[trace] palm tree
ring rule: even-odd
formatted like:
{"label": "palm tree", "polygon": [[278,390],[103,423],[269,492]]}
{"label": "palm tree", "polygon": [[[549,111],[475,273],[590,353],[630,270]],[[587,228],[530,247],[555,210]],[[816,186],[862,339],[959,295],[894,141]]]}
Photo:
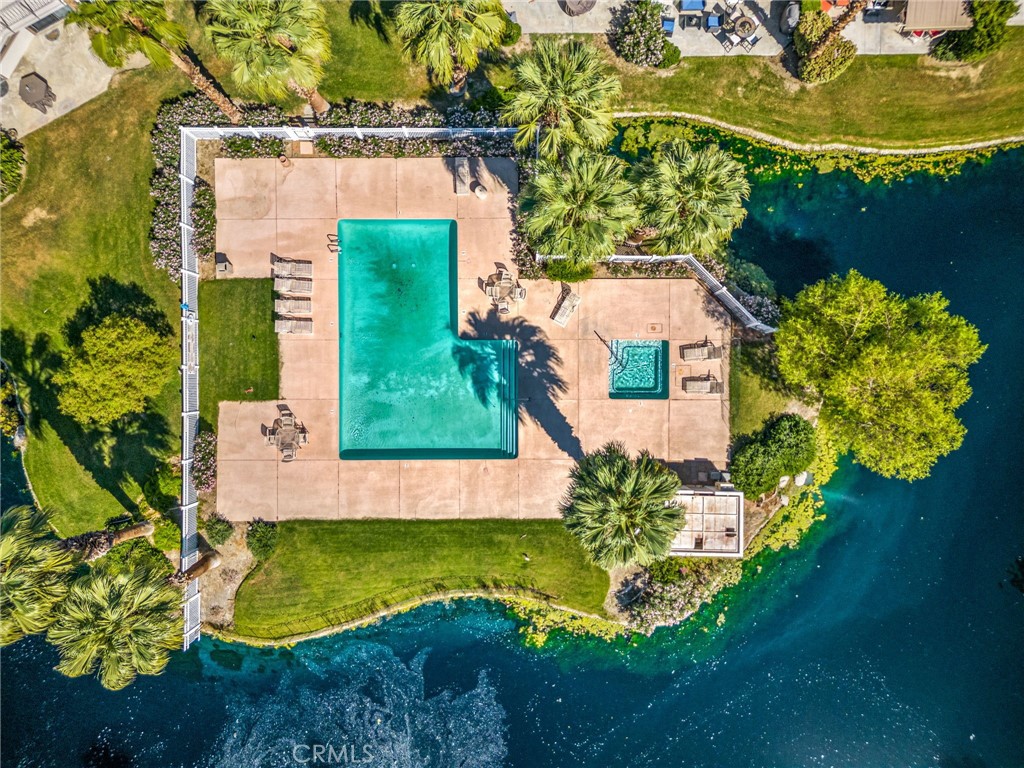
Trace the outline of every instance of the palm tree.
{"label": "palm tree", "polygon": [[96,673],[102,685],[109,690],[118,690],[130,684],[138,674],[154,675],[161,673],[168,662],[170,650],[180,647],[182,626],[180,591],[171,586],[161,577],[140,569],[132,573],[110,574],[102,570],[94,570],[74,583],[60,608],[57,619],[48,632],[47,639],[58,648],[61,659],[56,669],[71,678]]}
{"label": "palm tree", "polygon": [[541,130],[539,151],[550,158],[567,145],[578,145],[603,150],[614,133],[610,101],[622,90],[618,79],[607,72],[598,49],[578,41],[560,43],[545,39],[537,42],[532,51],[523,57],[513,71],[515,82],[512,99],[505,109],[503,119],[508,125],[520,125],[515,141],[520,148],[528,147],[537,131]]}
{"label": "palm tree", "polygon": [[92,46],[103,62],[115,67],[121,66],[129,54],[142,52],[155,67],[165,67],[172,64],[184,73],[198,90],[208,97],[235,125],[242,121],[242,111],[201,72],[188,48],[185,30],[169,18],[163,0],[93,0],[79,3],[68,17],[69,21],[89,28],[92,32]]}
{"label": "palm tree", "polygon": [[622,443],[610,442],[597,451],[585,455],[570,472],[571,484],[561,510],[567,530],[577,538],[596,564],[605,569],[634,565],[646,565],[668,553],[672,540],[683,524],[681,508],[665,505],[680,487],[678,476],[643,450],[634,461],[627,453]]}
{"label": "palm tree", "polygon": [[0,518],[0,646],[6,646],[28,635],[45,631],[54,619],[54,609],[64,598],[68,590],[68,578],[72,565],[72,555],[61,548],[50,526],[50,513],[33,507],[21,506],[9,509]]}
{"label": "palm tree", "polygon": [[616,242],[622,240],[636,224],[637,216],[632,187],[624,178],[625,163],[616,157],[586,153],[573,146],[562,160],[542,160],[524,191],[520,209],[524,219],[524,228],[534,248],[543,255],[562,256],[577,264],[588,263],[614,253]]}
{"label": "palm tree", "polygon": [[395,19],[397,32],[403,41],[403,51],[413,59],[426,65],[436,82],[451,83],[452,91],[460,91],[464,86],[468,73],[479,65],[479,51],[496,49],[509,22],[500,0],[409,0],[399,5]]}
{"label": "palm tree", "polygon": [[317,89],[323,77],[323,63],[331,57],[330,37],[326,27],[326,11],[318,0],[209,0],[205,7],[206,32],[218,54],[233,63],[232,77],[239,89],[259,99],[280,98],[292,91],[308,101],[316,114],[323,114],[330,106]]}
{"label": "palm tree", "polygon": [[749,197],[750,189],[741,164],[714,145],[695,151],[685,140],[677,139],[662,146],[659,152],[634,166],[632,178],[636,186],[640,219],[653,233],[648,246],[652,252],[659,254],[714,254],[745,216],[743,201]]}

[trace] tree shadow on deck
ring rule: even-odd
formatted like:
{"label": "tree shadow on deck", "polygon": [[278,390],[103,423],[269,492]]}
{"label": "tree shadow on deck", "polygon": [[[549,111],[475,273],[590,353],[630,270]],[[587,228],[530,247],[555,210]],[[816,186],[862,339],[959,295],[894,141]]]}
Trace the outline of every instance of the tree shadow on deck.
{"label": "tree shadow on deck", "polygon": [[[569,388],[559,372],[563,361],[544,330],[520,317],[503,317],[492,307],[485,315],[475,311],[467,316],[468,330],[463,339],[506,339],[518,342],[516,373],[518,380],[518,417],[521,424],[527,417],[540,426],[560,450],[577,460],[583,455],[581,443],[573,428],[557,405],[557,401]],[[497,388],[504,384],[498,358],[494,351],[480,345],[463,343],[461,339],[453,347],[452,353],[463,376],[470,380],[477,396],[485,405],[496,396]]]}

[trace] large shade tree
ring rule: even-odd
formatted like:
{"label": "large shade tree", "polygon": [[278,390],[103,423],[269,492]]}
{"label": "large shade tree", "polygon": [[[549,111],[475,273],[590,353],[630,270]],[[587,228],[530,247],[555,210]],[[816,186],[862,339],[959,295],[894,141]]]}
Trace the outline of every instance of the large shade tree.
{"label": "large shade tree", "polygon": [[576,537],[597,565],[606,569],[635,565],[646,565],[668,554],[674,536],[684,523],[680,507],[665,505],[680,487],[678,475],[643,451],[634,459],[630,457],[621,443],[611,442],[594,452],[585,455],[570,472],[571,484],[562,507],[562,514],[567,530]]}
{"label": "large shade tree", "polygon": [[480,51],[497,49],[509,22],[500,0],[409,0],[399,5],[395,17],[396,29],[402,40],[404,52],[413,59],[425,65],[436,81],[451,85],[453,90],[461,90],[469,73],[479,65]]}
{"label": "large shade tree", "polygon": [[316,114],[323,114],[330,106],[317,89],[323,77],[323,63],[331,57],[330,35],[327,30],[325,7],[317,0],[209,0],[205,6],[206,32],[218,54],[232,63],[232,79],[241,91],[262,100],[284,97],[290,90],[307,100]]}
{"label": "large shade tree", "polygon": [[153,675],[161,673],[169,661],[169,652],[180,646],[182,629],[181,592],[163,579],[140,568],[130,573],[112,574],[104,570],[95,570],[72,585],[47,636],[60,652],[60,661],[56,669],[67,676],[76,677],[95,673],[103,686],[111,690],[119,690],[130,684],[138,674]]}
{"label": "large shade tree", "polygon": [[637,192],[640,221],[652,234],[646,245],[654,253],[665,255],[696,253],[707,255],[716,254],[746,214],[742,203],[749,197],[750,187],[741,164],[716,146],[709,146],[696,150],[684,140],[678,139],[665,144],[653,155],[634,166],[632,176]]}
{"label": "large shade tree", "polygon": [[15,642],[24,636],[45,631],[55,619],[54,609],[65,597],[68,591],[68,578],[73,563],[71,554],[62,548],[49,523],[49,513],[33,507],[22,506],[9,509],[0,518],[0,647]]}
{"label": "large shade tree", "polygon": [[129,414],[143,412],[149,398],[157,396],[167,382],[168,374],[174,364],[175,352],[165,337],[158,331],[136,318],[113,315],[81,333],[81,343],[72,349],[63,366],[52,378],[59,388],[58,403],[61,410],[82,424],[107,425]]}
{"label": "large shade tree", "polygon": [[524,149],[532,142],[536,132],[540,130],[539,150],[542,155],[551,157],[567,146],[576,145],[597,149],[604,149],[614,134],[611,100],[622,90],[618,79],[607,71],[599,51],[591,45],[577,41],[563,42],[542,39],[536,43],[533,49],[522,57],[512,72],[515,80],[511,100],[504,109],[503,119],[507,124],[520,126],[516,136],[516,144]]}
{"label": "large shade tree", "polygon": [[92,44],[95,51],[104,62],[114,67],[122,66],[129,55],[137,52],[142,53],[156,67],[175,66],[185,74],[196,88],[206,96],[235,124],[241,121],[243,112],[200,70],[188,45],[184,28],[169,18],[163,0],[91,0],[77,3],[75,9],[68,17],[68,21],[88,28],[92,33]]}
{"label": "large shade tree", "polygon": [[578,264],[586,263],[614,254],[616,242],[623,240],[636,224],[636,209],[631,185],[624,178],[625,164],[614,156],[585,153],[578,148],[571,148],[561,160],[542,160],[523,192],[520,205],[524,226],[532,247],[543,255],[564,257]]}
{"label": "large shade tree", "polygon": [[954,411],[972,396],[967,373],[969,366],[978,361],[986,348],[979,340],[977,329],[961,317],[948,313],[948,301],[939,293],[904,298],[887,290],[882,284],[851,270],[845,277],[835,276],[805,288],[793,301],[783,303],[783,320],[776,335],[780,375],[791,385],[802,388],[821,402],[821,417],[840,451],[850,451],[856,461],[884,476],[911,480],[926,477],[936,460],[959,447],[966,431]]}

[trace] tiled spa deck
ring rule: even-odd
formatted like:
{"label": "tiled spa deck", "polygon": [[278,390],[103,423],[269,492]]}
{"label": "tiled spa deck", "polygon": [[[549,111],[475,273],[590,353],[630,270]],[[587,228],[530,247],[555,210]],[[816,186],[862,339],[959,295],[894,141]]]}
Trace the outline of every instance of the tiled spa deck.
{"label": "tiled spa deck", "polygon": [[[475,518],[555,518],[574,458],[611,440],[621,440],[633,452],[644,448],[690,473],[709,466],[724,468],[729,440],[728,358],[731,318],[694,279],[592,280],[573,288],[583,300],[565,329],[550,320],[561,287],[546,281],[523,281],[528,297],[507,315],[496,315],[481,285],[499,262],[512,269],[509,196],[518,192],[515,163],[506,158],[473,159],[475,177],[491,192],[487,199],[455,195],[450,160],[428,159],[293,159],[287,168],[277,160],[216,160],[217,249],[233,263],[231,279],[271,276],[271,255],[314,261],[313,336],[280,336],[282,400],[262,403],[221,403],[219,421],[217,507],[228,519]],[[519,458],[514,460],[346,461],[338,460],[338,321],[336,257],[325,246],[338,218],[451,218],[458,221],[460,335],[516,338],[519,342]],[[669,400],[613,400],[608,398],[608,351],[595,333],[605,338],[670,339],[671,393]],[[275,449],[262,444],[261,427],[274,421],[277,402],[286,403],[309,430],[309,441],[293,463],[282,464]],[[684,365],[678,347],[706,338],[723,347],[724,358]],[[689,395],[682,392],[682,378],[710,373],[723,383],[723,394]]]}

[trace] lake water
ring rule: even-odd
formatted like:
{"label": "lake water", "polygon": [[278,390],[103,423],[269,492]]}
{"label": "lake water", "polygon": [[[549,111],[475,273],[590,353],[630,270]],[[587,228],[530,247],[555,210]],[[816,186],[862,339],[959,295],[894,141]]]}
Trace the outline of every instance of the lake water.
{"label": "lake water", "polygon": [[[90,679],[68,680],[51,671],[56,655],[39,639],[21,642],[3,653],[3,766],[291,766],[312,756],[312,745],[331,743],[337,757],[373,758],[369,765],[563,766],[941,766],[967,768],[1024,765],[1024,596],[1004,582],[1015,557],[1024,553],[1024,520],[1016,484],[1024,468],[1021,409],[1024,338],[1020,320],[1024,265],[1024,152],[1016,150],[947,182],[918,178],[888,188],[837,174],[762,185],[754,190],[750,217],[736,238],[742,254],[764,265],[789,292],[808,280],[853,267],[903,293],[943,290],[953,309],[977,325],[990,349],[972,373],[975,396],[961,412],[969,430],[963,449],[936,465],[932,478],[912,484],[879,479],[845,462],[828,489],[828,515],[797,551],[761,559],[762,570],[685,627],[661,631],[633,645],[561,640],[540,651],[525,650],[501,608],[479,602],[426,607],[374,627],[284,650],[254,650],[210,641],[176,657],[167,672],[114,695]],[[721,610],[729,618],[721,628],[713,620]]]}

